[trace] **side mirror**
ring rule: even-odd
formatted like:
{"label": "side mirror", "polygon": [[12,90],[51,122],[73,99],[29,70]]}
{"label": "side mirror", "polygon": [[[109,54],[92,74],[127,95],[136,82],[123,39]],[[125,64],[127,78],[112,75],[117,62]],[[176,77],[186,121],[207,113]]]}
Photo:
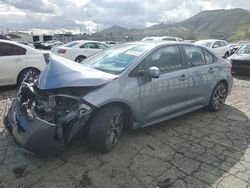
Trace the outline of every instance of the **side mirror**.
{"label": "side mirror", "polygon": [[216,44],[212,46],[214,47],[212,48],[218,48],[220,46]]}
{"label": "side mirror", "polygon": [[150,67],[147,71],[147,75],[151,78],[159,78],[160,76],[160,69],[159,68],[154,66],[155,67]]}

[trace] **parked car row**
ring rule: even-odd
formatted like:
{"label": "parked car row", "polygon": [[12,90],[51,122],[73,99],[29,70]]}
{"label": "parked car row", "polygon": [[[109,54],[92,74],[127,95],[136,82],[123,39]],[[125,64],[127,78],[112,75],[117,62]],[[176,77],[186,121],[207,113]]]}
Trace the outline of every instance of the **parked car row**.
{"label": "parked car row", "polygon": [[32,48],[35,48],[34,44],[30,42],[24,41],[16,41],[21,44],[26,45]]}
{"label": "parked car row", "polygon": [[[226,41],[222,40],[208,39],[209,40],[204,40],[196,41],[196,42],[193,40],[185,40],[185,42],[190,43],[195,43],[196,45],[200,45],[205,47],[208,48],[209,48],[213,51],[218,55],[226,59],[228,57],[232,54],[232,50],[231,47]],[[179,42],[183,41],[183,39],[176,37],[166,36],[162,36],[164,37],[147,37],[142,39],[142,41],[179,41]]]}
{"label": "parked car row", "polygon": [[[22,42],[16,42],[8,40],[0,40],[0,86],[16,84],[20,84],[27,74],[33,74],[36,78],[40,73],[46,66],[49,60],[50,52],[46,51],[37,50],[32,47],[30,43],[21,41]],[[108,48],[109,46],[99,42],[91,41],[75,41],[66,44],[61,47],[54,47],[51,51],[55,54],[77,62],[80,62],[86,58],[100,51]]]}
{"label": "parked car row", "polygon": [[196,45],[200,45],[211,49],[212,50],[218,55],[221,57],[225,58],[225,59],[230,56],[230,46],[226,41],[222,40],[215,40],[209,39],[211,40],[202,40],[195,42]]}
{"label": "parked car row", "polygon": [[102,50],[109,48],[109,46],[100,42],[94,41],[78,40],[80,41],[73,41],[65,44],[65,45],[53,48],[51,49],[52,53],[71,60],[76,62],[80,62],[86,58]]}
{"label": "parked car row", "polygon": [[34,45],[36,49],[39,49],[50,50],[54,47],[60,46],[64,44],[64,43],[60,41],[56,41],[52,40],[51,41],[43,42],[38,41],[34,42]]}
{"label": "parked car row", "polygon": [[250,43],[248,43],[239,48],[234,54],[229,57],[228,58],[228,59],[232,65],[232,72],[236,74],[246,74],[250,75]]}

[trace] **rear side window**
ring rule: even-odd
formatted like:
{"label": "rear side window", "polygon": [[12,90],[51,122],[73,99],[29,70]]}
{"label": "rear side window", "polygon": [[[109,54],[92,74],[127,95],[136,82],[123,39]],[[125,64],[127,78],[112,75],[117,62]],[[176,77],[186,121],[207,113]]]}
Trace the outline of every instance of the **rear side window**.
{"label": "rear side window", "polygon": [[198,47],[188,46],[184,46],[184,50],[186,54],[186,59],[188,66],[189,67],[193,67],[205,65],[206,63],[203,53],[202,49]]}
{"label": "rear side window", "polygon": [[25,55],[26,53],[26,49],[23,48],[15,45],[4,43],[0,43],[0,56],[8,56],[21,55]]}
{"label": "rear side window", "polygon": [[220,41],[219,43],[221,44],[218,46],[223,47],[229,45],[224,41]]}
{"label": "rear side window", "polygon": [[97,45],[99,49],[104,49],[102,50],[109,48],[105,45],[100,43],[97,43]]}
{"label": "rear side window", "polygon": [[86,43],[79,48],[82,48],[94,49],[98,49],[98,47],[96,43]]}
{"label": "rear side window", "polygon": [[70,42],[66,44],[63,46],[71,48],[72,47],[78,44],[78,42]]}
{"label": "rear side window", "polygon": [[221,46],[220,45],[219,41],[216,41],[213,46],[213,48],[217,48]]}
{"label": "rear side window", "polygon": [[206,64],[210,64],[214,63],[215,59],[213,55],[207,51],[205,50],[203,50],[206,62]]}

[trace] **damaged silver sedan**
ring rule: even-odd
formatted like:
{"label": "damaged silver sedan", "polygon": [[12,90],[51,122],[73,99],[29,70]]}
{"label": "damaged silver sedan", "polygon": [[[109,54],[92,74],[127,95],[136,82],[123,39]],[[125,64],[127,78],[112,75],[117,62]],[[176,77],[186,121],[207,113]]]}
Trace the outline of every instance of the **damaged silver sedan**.
{"label": "damaged silver sedan", "polygon": [[115,147],[120,138],[124,128],[138,128],[154,124],[192,111],[206,106],[212,111],[217,111],[222,109],[226,99],[232,87],[231,65],[205,48],[184,43],[164,42],[155,43],[147,42],[138,42],[119,45],[101,52],[86,59],[79,64],[59,57],[52,57],[47,67],[40,75],[38,79],[26,78],[19,88],[15,98],[5,114],[4,122],[5,126],[20,146],[33,152],[45,155],[51,155],[59,153],[64,145],[68,143],[83,127],[88,134],[89,144],[95,151],[108,152]]}

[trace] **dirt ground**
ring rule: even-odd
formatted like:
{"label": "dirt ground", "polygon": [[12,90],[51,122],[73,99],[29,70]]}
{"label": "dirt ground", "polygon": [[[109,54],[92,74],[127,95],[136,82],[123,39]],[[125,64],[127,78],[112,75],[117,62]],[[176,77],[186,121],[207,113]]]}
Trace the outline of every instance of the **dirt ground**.
{"label": "dirt ground", "polygon": [[101,154],[95,153],[89,149],[86,138],[77,137],[65,148],[63,153],[59,156],[46,158],[32,154],[18,147],[13,141],[2,125],[2,119],[4,108],[7,98],[14,96],[15,87],[4,87],[0,88],[0,188],[5,187],[48,187],[52,188],[57,187],[63,188],[73,187],[120,188],[159,187],[163,188],[172,187],[182,188],[183,187],[197,188],[210,187],[228,187],[237,188],[250,187],[250,83],[250,78],[235,78],[233,93],[228,97],[225,108],[222,111],[215,113],[208,112],[202,109],[188,114],[150,127],[124,133],[123,137],[117,147],[111,152],[107,154]]}

